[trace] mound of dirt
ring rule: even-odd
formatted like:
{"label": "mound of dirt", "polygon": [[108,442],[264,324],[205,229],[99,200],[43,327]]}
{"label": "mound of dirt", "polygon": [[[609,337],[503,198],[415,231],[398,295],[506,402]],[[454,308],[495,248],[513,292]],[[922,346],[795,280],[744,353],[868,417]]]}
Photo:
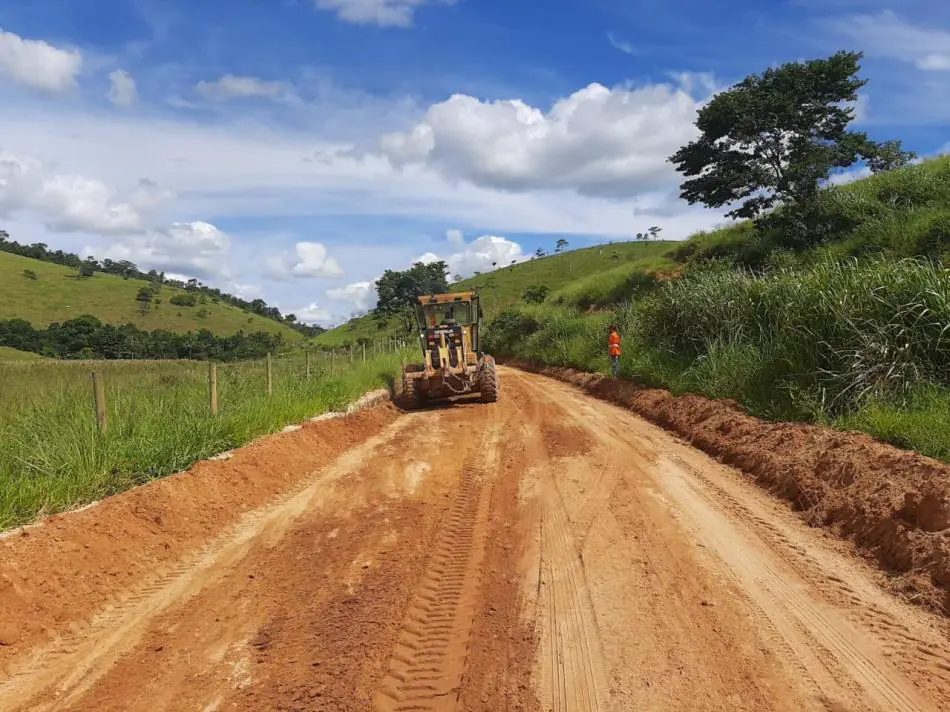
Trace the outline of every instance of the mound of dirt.
{"label": "mound of dirt", "polygon": [[571,383],[596,397],[626,407],[650,421],[678,435],[705,452],[753,477],[762,486],[791,503],[812,524],[828,527],[857,546],[859,551],[898,578],[901,593],[950,615],[950,467],[915,453],[901,450],[859,433],[847,433],[813,425],[765,422],[747,414],[738,404],[694,395],[675,396],[663,390],[641,388],[630,382],[565,368],[539,367],[520,361],[508,361],[509,365]]}
{"label": "mound of dirt", "polygon": [[230,458],[198,462],[192,469],[106,499],[94,507],[51,517],[38,525],[16,531],[0,539],[0,666],[7,657],[64,632],[71,623],[100,611],[111,599],[143,578],[173,564],[236,522],[245,511],[256,508],[289,490],[319,468],[382,429],[399,415],[396,409],[388,405],[337,418],[307,423],[297,432],[268,436],[235,451]]}

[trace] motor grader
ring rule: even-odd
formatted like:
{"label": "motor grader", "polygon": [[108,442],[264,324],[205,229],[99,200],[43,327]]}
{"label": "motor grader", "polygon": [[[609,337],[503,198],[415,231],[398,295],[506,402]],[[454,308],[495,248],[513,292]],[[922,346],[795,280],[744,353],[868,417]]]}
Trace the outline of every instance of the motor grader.
{"label": "motor grader", "polygon": [[478,295],[473,291],[420,296],[414,308],[424,363],[407,364],[403,370],[403,396],[409,407],[418,407],[430,401],[477,393],[484,403],[496,402],[498,398],[498,382],[494,359],[480,351],[479,338],[479,327],[482,316]]}

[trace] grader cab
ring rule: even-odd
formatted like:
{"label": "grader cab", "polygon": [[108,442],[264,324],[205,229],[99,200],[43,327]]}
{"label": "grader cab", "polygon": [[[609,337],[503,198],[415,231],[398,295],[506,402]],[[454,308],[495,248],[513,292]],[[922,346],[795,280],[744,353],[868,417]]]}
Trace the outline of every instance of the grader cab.
{"label": "grader cab", "polygon": [[410,405],[419,406],[429,401],[479,393],[482,401],[488,403],[498,401],[498,382],[494,359],[479,350],[479,327],[482,314],[478,295],[474,292],[446,293],[419,297],[415,312],[424,362],[406,365],[403,371],[403,389],[405,398]]}

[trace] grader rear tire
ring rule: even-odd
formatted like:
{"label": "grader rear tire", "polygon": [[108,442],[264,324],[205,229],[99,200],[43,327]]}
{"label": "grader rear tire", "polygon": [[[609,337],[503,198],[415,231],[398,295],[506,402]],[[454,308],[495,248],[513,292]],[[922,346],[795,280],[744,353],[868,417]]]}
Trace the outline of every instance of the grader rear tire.
{"label": "grader rear tire", "polygon": [[487,403],[495,403],[498,399],[498,379],[494,361],[493,359],[487,358],[480,372],[478,387],[482,402]]}

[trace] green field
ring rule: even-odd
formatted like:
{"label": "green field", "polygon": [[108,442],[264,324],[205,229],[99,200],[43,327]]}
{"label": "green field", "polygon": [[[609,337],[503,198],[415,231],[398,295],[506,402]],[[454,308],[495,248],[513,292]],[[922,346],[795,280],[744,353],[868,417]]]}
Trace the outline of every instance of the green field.
{"label": "green field", "polygon": [[[261,331],[282,335],[287,342],[303,340],[303,336],[287,326],[223,303],[214,304],[211,300],[193,307],[182,307],[169,303],[172,296],[185,294],[185,290],[163,285],[156,297],[162,304],[154,304],[143,314],[135,297],[146,282],[102,273],[86,278],[78,277],[76,271],[66,267],[0,251],[0,319],[22,318],[28,321],[36,328],[45,328],[50,324],[89,314],[106,323],[115,324],[130,323],[143,330],[161,329],[179,333],[195,332],[204,328],[219,336],[228,336],[240,330],[247,332]],[[24,270],[31,270],[36,276],[36,280],[25,276]]]}
{"label": "green field", "polygon": [[[665,256],[676,243],[658,241],[642,243],[619,242],[555,254],[506,267],[452,284],[450,288],[460,290],[477,289],[482,297],[483,308],[488,319],[506,307],[520,303],[525,288],[535,285],[546,285],[551,291],[553,300],[576,300],[580,304],[595,290],[602,290],[605,284],[624,281],[634,272],[662,271],[673,268],[674,264]],[[315,344],[330,347],[341,347],[363,339],[380,341],[394,335],[405,336],[396,321],[385,322],[382,327],[370,314],[352,320],[341,326],[319,335],[313,340]],[[557,293],[568,285],[573,285],[581,284],[576,294]],[[605,280],[604,274],[611,275]]]}
{"label": "green field", "polygon": [[[332,375],[324,355],[314,354],[309,381],[304,357],[275,359],[273,369],[273,395],[267,396],[265,362],[218,364],[219,415],[211,415],[209,403],[209,364],[185,361],[74,361],[0,362],[0,488],[0,530],[87,503],[156,478],[188,468],[194,462],[328,410],[339,409],[369,390],[389,385],[398,373],[402,354],[396,353],[360,361],[336,360]],[[91,378],[93,369],[102,373],[107,406],[108,426],[104,435],[98,433]]]}

